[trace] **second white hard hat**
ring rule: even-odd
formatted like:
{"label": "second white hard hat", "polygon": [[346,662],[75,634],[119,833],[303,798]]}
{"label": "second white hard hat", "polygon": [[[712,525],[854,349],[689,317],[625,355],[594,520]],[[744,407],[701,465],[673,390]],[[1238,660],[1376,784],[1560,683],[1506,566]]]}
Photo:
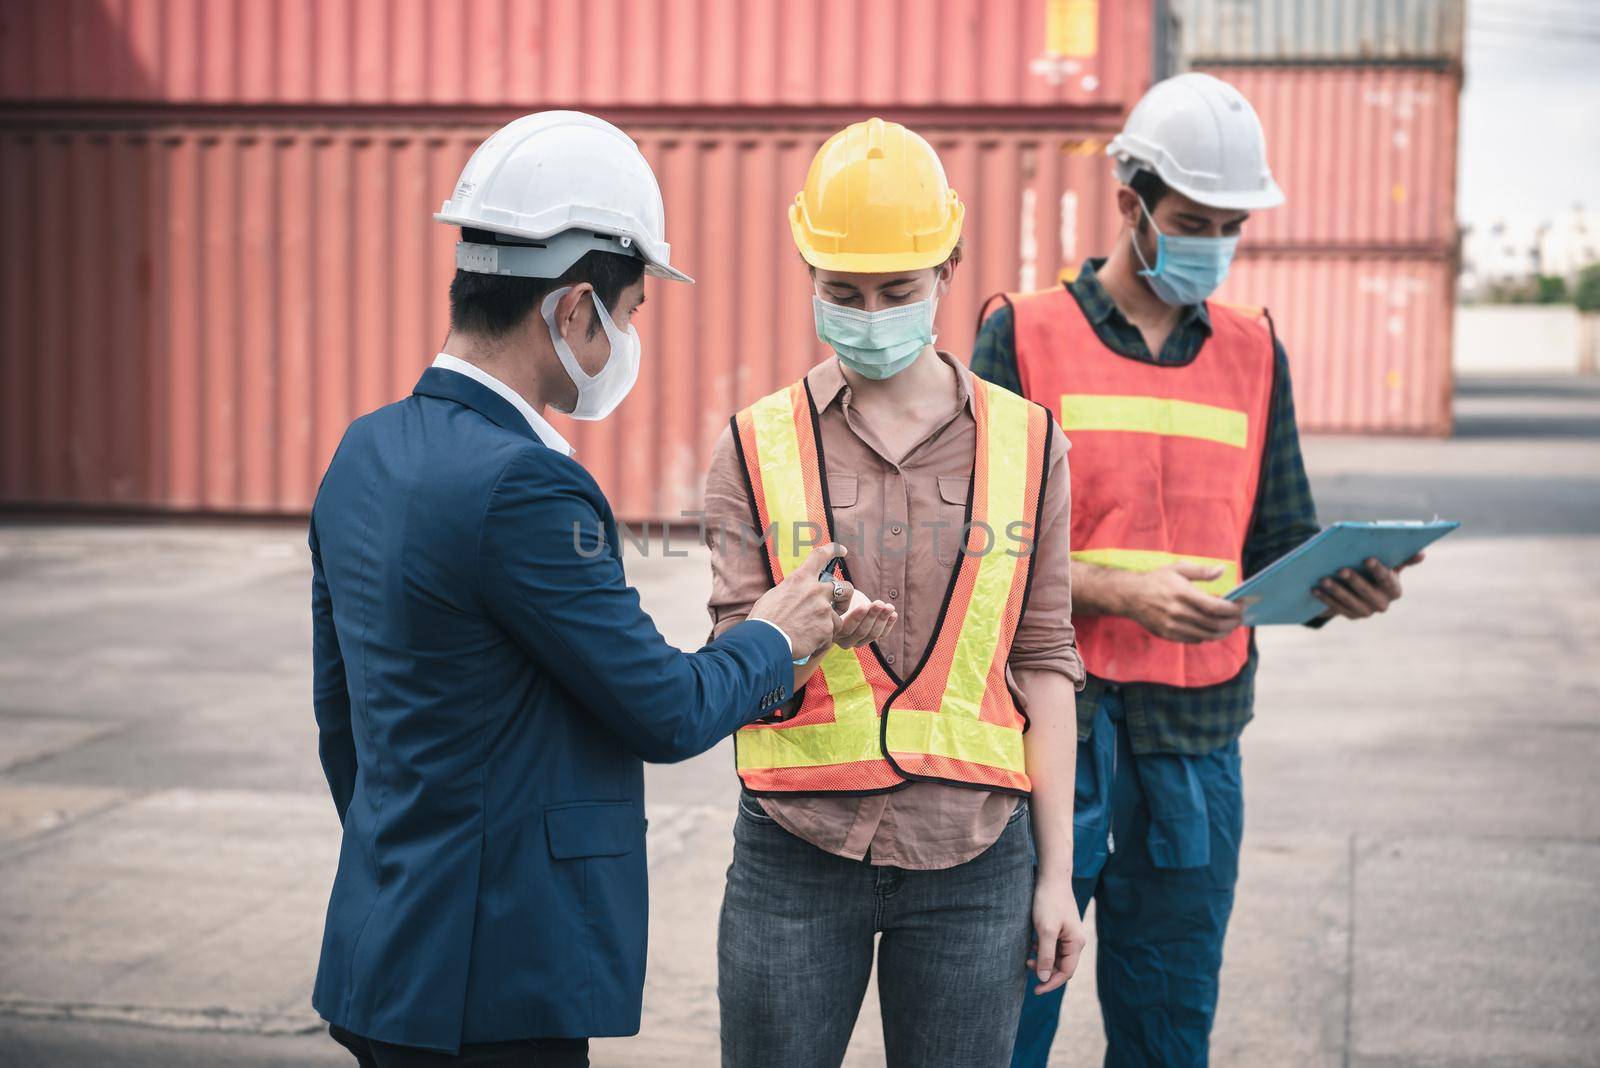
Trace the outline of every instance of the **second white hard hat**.
{"label": "second white hard hat", "polygon": [[472,272],[556,278],[588,251],[596,249],[640,257],[651,275],[692,283],[693,279],[671,265],[663,199],[652,169],[633,141],[619,128],[594,116],[574,111],[547,111],[518,118],[489,137],[474,152],[463,169],[451,197],[433,217],[441,222],[529,240],[531,246],[462,242],[457,248],[457,266]]}
{"label": "second white hard hat", "polygon": [[1106,153],[1114,159],[1116,178],[1126,184],[1138,169],[1152,170],[1167,186],[1204,205],[1224,209],[1251,210],[1278,206],[1285,200],[1267,165],[1265,140],[1260,121],[1248,101],[1233,86],[1210,75],[1192,72],[1166,79],[1153,86],[1134,107],[1122,131],[1109,143]]}

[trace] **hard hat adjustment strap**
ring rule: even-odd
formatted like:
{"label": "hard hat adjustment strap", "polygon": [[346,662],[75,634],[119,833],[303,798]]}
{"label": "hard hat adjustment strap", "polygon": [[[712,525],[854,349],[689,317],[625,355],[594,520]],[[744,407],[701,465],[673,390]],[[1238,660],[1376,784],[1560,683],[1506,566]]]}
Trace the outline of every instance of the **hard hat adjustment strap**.
{"label": "hard hat adjustment strap", "polygon": [[536,243],[522,244],[490,244],[462,241],[456,244],[456,268],[474,273],[537,278],[558,278],[589,251],[602,251],[644,260],[634,239],[628,236],[603,234],[576,229],[561,232]]}

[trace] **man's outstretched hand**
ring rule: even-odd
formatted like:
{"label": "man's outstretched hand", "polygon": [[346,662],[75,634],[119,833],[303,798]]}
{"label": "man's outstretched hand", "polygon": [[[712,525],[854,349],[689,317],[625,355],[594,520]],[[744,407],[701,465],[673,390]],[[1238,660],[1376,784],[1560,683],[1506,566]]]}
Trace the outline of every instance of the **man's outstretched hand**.
{"label": "man's outstretched hand", "polygon": [[800,659],[825,649],[840,631],[842,620],[841,613],[850,605],[854,591],[850,583],[836,576],[829,581],[819,581],[822,571],[832,559],[847,554],[844,546],[832,543],[819,546],[792,572],[759,599],[752,608],[748,618],[766,620],[780,628],[790,639],[794,657]]}

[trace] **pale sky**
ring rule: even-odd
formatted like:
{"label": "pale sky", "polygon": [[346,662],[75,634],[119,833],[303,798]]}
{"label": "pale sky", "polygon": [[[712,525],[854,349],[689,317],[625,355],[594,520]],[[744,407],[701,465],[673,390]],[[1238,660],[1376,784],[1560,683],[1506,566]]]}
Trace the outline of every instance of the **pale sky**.
{"label": "pale sky", "polygon": [[1579,203],[1600,212],[1600,0],[1468,0],[1467,47],[1461,111],[1458,213],[1463,224],[1482,224],[1502,216],[1548,218]]}

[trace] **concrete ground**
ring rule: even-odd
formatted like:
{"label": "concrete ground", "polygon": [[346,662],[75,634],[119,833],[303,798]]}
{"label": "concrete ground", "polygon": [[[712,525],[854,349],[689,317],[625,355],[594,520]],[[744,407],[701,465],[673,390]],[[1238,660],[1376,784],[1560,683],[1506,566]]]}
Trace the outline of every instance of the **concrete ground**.
{"label": "concrete ground", "polygon": [[[1244,737],[1249,829],[1213,1047],[1217,1065],[1515,1066],[1600,1064],[1600,567],[1600,381],[1572,379],[1468,383],[1461,396],[1455,441],[1312,439],[1305,446],[1325,519],[1446,515],[1467,523],[1407,579],[1407,601],[1375,622],[1265,631],[1258,717]],[[316,762],[308,677],[307,560],[299,527],[14,523],[0,527],[0,1065],[300,1065],[349,1063],[320,1033],[308,1000],[339,832]],[[652,946],[643,1035],[595,1044],[597,1066],[702,1066],[715,1063],[714,930],[736,790],[726,746],[684,765],[650,769]],[[631,555],[628,569],[670,639],[691,647],[704,635],[705,559]],[[1054,1066],[1097,1064],[1101,1052],[1091,954],[1072,989]],[[848,1064],[882,1064],[875,1000],[868,995]]]}

